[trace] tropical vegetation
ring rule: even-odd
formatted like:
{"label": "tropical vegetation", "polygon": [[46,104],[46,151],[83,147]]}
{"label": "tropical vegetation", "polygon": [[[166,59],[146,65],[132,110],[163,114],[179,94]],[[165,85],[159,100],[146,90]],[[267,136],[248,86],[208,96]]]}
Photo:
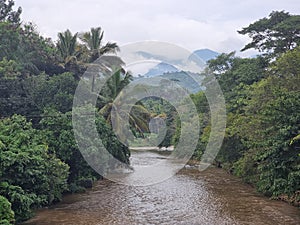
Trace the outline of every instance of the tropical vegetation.
{"label": "tropical vegetation", "polygon": [[[32,23],[24,24],[20,21],[21,7],[14,11],[14,1],[0,0],[0,94],[0,128],[0,224],[10,224],[30,218],[34,209],[52,204],[61,200],[63,193],[84,191],[85,188],[91,187],[93,182],[101,177],[84,159],[80,152],[74,137],[74,133],[72,125],[72,109],[74,94],[79,83],[89,63],[100,56],[118,51],[117,43],[103,43],[103,32],[100,27],[92,28],[90,32],[72,34],[70,30],[59,33],[56,44],[50,39],[42,37]],[[104,145],[113,156],[128,165],[130,153],[127,147],[118,141],[106,119],[99,112],[96,116],[95,123]],[[110,82],[110,89],[103,93],[102,99],[109,99],[105,102],[99,101],[98,111],[106,105],[124,85],[131,81],[131,74],[123,70],[126,76],[113,77],[114,82]],[[112,162],[106,158],[100,158],[98,164],[104,171],[110,168]]]}
{"label": "tropical vegetation", "polygon": [[[80,81],[89,64],[101,56],[119,51],[118,44],[109,42],[103,43],[104,31],[99,27],[91,28],[90,31],[73,33],[68,29],[58,34],[58,40],[55,42],[40,35],[32,23],[25,24],[20,20],[21,8],[15,9],[13,0],[0,0],[0,166],[0,224],[12,224],[30,218],[34,209],[50,205],[61,200],[63,194],[67,192],[79,192],[92,186],[93,181],[101,178],[84,159],[75,140],[72,122],[72,109],[74,94]],[[224,53],[209,61],[204,76],[208,79],[214,74],[220,85],[226,101],[227,125],[224,142],[215,161],[217,165],[240,177],[257,188],[262,193],[273,198],[286,200],[298,205],[300,201],[300,41],[300,16],[276,11],[239,31],[240,34],[247,35],[253,40],[241,50],[255,48],[263,53],[253,58],[243,58],[236,56],[235,52]],[[94,122],[104,144],[112,155],[125,164],[129,164],[130,151],[123,143],[129,141],[122,137],[120,142],[113,131],[110,117],[114,99],[123,94],[122,89],[132,81],[131,73],[123,69],[121,62],[118,68],[108,68],[114,72],[97,99],[95,120]],[[163,100],[152,97],[137,102],[132,108],[130,115],[130,128],[137,137],[147,136],[149,132],[148,122],[153,118],[161,118],[166,120],[167,130],[165,139],[158,145],[163,146],[176,145],[180,134],[180,121],[174,106]],[[210,109],[204,91],[190,95],[197,109],[201,123],[200,137],[193,158],[200,159],[205,149],[211,128],[210,117]],[[103,171],[110,167],[111,161],[104,157],[97,162]],[[92,87],[88,95],[94,95],[94,87],[97,82],[97,77],[92,77]],[[91,140],[87,137],[82,137],[88,144]]]}

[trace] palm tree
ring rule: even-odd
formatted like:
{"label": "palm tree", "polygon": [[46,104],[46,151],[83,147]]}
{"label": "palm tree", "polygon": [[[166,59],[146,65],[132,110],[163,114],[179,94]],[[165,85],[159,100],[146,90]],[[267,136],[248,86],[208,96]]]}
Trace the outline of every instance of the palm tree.
{"label": "palm tree", "polygon": [[98,28],[91,28],[91,30],[80,35],[79,37],[80,39],[88,49],[90,52],[90,62],[94,61],[102,55],[109,53],[115,53],[120,50],[119,49],[118,45],[115,43],[108,42],[104,45],[102,45],[104,33],[104,31],[102,31],[101,27],[96,27]]}
{"label": "palm tree", "polygon": [[107,82],[106,88],[100,93],[100,98],[102,102],[102,106],[100,110],[100,113],[107,119],[108,123],[110,123],[110,119],[109,115],[113,105],[113,101],[117,98],[119,94],[121,94],[122,89],[132,81],[133,77],[131,73],[127,71],[126,71],[122,68],[117,69],[113,68],[114,71],[116,71]]}
{"label": "palm tree", "polygon": [[[133,77],[130,72],[126,72],[123,68],[117,70],[107,83],[107,89],[100,93],[100,97],[103,103],[99,113],[104,116],[108,124],[112,124],[111,112],[114,107],[119,108],[112,102],[120,95],[122,95],[122,90],[125,86],[129,84]],[[141,104],[136,104],[131,106],[131,113],[121,111],[115,110],[115,129],[117,129],[119,134],[123,134],[121,138],[123,142],[127,142],[126,138],[127,138],[126,132],[129,132],[125,130],[118,130],[124,128],[119,124],[127,122],[122,120],[125,117],[121,114],[127,113],[128,115],[129,122],[131,129],[135,135],[140,134],[142,137],[144,132],[149,132],[148,122],[150,119],[151,115],[147,109]]]}
{"label": "palm tree", "polygon": [[86,68],[86,64],[84,63],[87,53],[87,48],[83,45],[79,44],[77,40],[78,36],[78,33],[72,34],[69,29],[64,32],[58,33],[58,38],[57,47],[62,58],[62,62],[61,66],[63,67],[68,71],[72,72],[77,79],[80,79],[80,75],[84,72]]}
{"label": "palm tree", "polygon": [[69,29],[64,32],[58,33],[58,37],[59,39],[57,43],[57,47],[61,56],[66,64],[66,62],[68,62],[73,59],[76,58],[77,51],[77,37],[78,33],[75,33],[73,36]]}

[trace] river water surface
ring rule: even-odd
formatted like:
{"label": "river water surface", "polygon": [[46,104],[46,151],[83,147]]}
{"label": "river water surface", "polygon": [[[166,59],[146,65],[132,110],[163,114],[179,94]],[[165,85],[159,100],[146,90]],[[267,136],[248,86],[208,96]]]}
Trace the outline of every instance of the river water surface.
{"label": "river water surface", "polygon": [[[24,224],[30,225],[104,225],[108,224],[123,225],[165,224],[170,225],[183,224],[190,225],[197,224],[212,225],[233,224],[268,225],[300,225],[300,210],[283,202],[270,200],[256,193],[254,189],[240,181],[239,179],[228,174],[221,169],[213,168],[209,168],[203,172],[193,169],[183,169],[174,176],[160,183],[148,186],[140,187],[127,186],[107,180],[98,181],[93,188],[84,193],[65,196],[62,202],[46,209],[42,209],[36,212],[36,216]],[[134,167],[140,164],[146,164],[154,161],[163,159],[162,155],[154,152],[134,152],[132,162]]]}

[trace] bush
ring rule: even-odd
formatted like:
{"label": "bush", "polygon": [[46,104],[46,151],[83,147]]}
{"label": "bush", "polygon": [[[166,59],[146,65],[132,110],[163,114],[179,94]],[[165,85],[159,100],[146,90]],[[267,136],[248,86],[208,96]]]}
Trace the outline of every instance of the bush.
{"label": "bush", "polygon": [[11,208],[11,204],[5,197],[1,196],[0,197],[0,225],[6,225],[13,224],[15,220],[14,219],[14,213]]}
{"label": "bush", "polygon": [[67,188],[68,166],[60,160],[53,154],[48,151],[48,147],[44,140],[42,132],[32,128],[32,124],[26,121],[24,117],[15,115],[15,116],[0,121],[0,194],[6,197],[12,204],[12,208],[15,212],[17,221],[26,219],[31,216],[31,210],[37,207],[51,204],[52,202],[60,200],[62,194]]}

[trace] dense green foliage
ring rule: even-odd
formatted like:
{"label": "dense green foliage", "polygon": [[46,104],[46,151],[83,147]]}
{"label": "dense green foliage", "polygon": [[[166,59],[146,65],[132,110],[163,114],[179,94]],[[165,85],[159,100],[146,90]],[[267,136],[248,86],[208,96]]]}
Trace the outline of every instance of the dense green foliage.
{"label": "dense green foliage", "polygon": [[[82,191],[86,188],[91,186],[94,180],[101,178],[86,162],[81,154],[75,141],[72,124],[72,108],[74,95],[77,85],[89,63],[101,55],[119,50],[116,43],[102,43],[103,33],[100,28],[92,28],[90,32],[72,34],[69,30],[59,33],[57,43],[53,43],[51,39],[42,37],[31,23],[27,24],[20,23],[21,8],[13,10],[14,1],[0,0],[0,118],[0,224],[9,224],[14,222],[14,215],[17,222],[30,218],[34,209],[60,201],[63,193]],[[112,156],[129,165],[130,152],[127,147],[121,144],[103,117],[97,114],[95,123],[103,143]],[[99,158],[97,162],[104,172],[113,166],[110,158]],[[88,144],[93,142],[85,137],[82,141]],[[112,84],[111,89],[120,88]],[[100,105],[98,110],[105,105]],[[108,94],[101,99],[107,98]]]}
{"label": "dense green foliage", "polygon": [[67,112],[72,110],[73,98],[78,82],[71,73],[66,73],[50,76],[42,72],[40,75],[21,79],[0,79],[0,88],[1,92],[0,101],[1,108],[0,109],[0,115],[4,117],[11,116],[14,114],[20,114],[26,116],[34,121],[38,121],[45,108],[52,108],[62,112]]}
{"label": "dense green foliage", "polygon": [[[271,63],[260,57],[249,59],[242,59],[234,56],[234,53],[224,54],[209,62],[208,68],[217,78],[223,91],[226,100],[227,114],[227,125],[225,138],[221,149],[216,159],[216,163],[242,178],[247,182],[256,186],[259,191],[270,197],[289,199],[294,203],[299,202],[300,178],[300,145],[299,141],[300,125],[300,106],[299,102],[300,96],[300,78],[299,67],[300,48],[296,46],[293,50],[289,50],[283,53]],[[210,128],[209,122],[203,130],[200,141],[206,141]],[[205,145],[199,145],[198,153],[201,157],[201,153],[205,149]],[[206,112],[201,112],[202,117],[210,117]]]}
{"label": "dense green foliage", "polygon": [[[100,177],[86,162],[80,152],[76,143],[73,132],[72,120],[72,116],[71,112],[63,113],[53,110],[44,113],[44,118],[41,120],[40,125],[46,136],[46,141],[49,145],[49,151],[55,153],[55,155],[70,166],[70,175],[68,178],[68,183],[71,184],[72,191],[76,190],[82,181],[88,179],[93,180]],[[108,124],[106,123],[104,118],[98,115],[97,114],[95,123],[104,146],[106,147],[111,154],[122,162],[129,164],[129,159],[130,153],[127,147],[126,147],[119,142]],[[106,158],[100,158],[97,163],[102,169],[103,171],[110,166],[110,161]],[[81,140],[87,144],[86,148],[92,147],[88,144],[94,140],[89,140],[85,137]]]}
{"label": "dense green foliage", "polygon": [[12,208],[16,214],[17,219],[27,218],[32,208],[50,204],[54,201],[60,200],[62,192],[67,190],[67,185],[66,180],[68,176],[68,172],[69,166],[65,164],[54,155],[48,151],[48,146],[45,142],[41,132],[32,128],[32,124],[26,121],[24,117],[18,116],[14,116],[10,118],[4,119],[0,122],[0,154],[1,158],[0,169],[0,194],[6,197],[12,204]]}
{"label": "dense green foliage", "polygon": [[[300,117],[299,113],[300,107],[299,101],[300,85],[300,73],[289,74],[287,69],[298,65],[289,60],[285,70],[281,62],[286,60],[285,58],[294,55],[294,58],[299,58],[300,53],[299,47],[282,55],[278,60],[274,62],[271,69],[266,73],[270,73],[269,77],[258,82],[249,87],[247,99],[243,108],[243,112],[235,115],[234,124],[231,125],[234,133],[240,136],[243,144],[246,151],[241,159],[234,163],[235,173],[241,176],[248,181],[255,183],[260,191],[270,196],[277,197],[283,194],[292,195],[296,193],[300,188],[299,172],[300,172],[299,142],[293,140],[300,132]],[[287,71],[283,73],[279,73],[279,71]]]}
{"label": "dense green foliage", "polygon": [[0,195],[0,224],[2,225],[6,225],[13,224],[14,222],[14,213],[11,208],[11,203],[4,197]]}

